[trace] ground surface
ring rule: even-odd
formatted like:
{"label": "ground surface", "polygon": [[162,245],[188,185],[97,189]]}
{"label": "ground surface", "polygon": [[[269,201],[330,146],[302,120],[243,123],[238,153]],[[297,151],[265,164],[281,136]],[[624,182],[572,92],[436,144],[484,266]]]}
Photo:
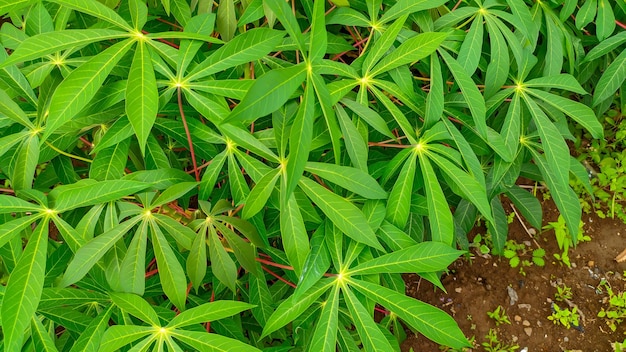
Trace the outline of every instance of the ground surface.
{"label": "ground surface", "polygon": [[[625,341],[626,321],[619,325],[616,332],[611,332],[605,319],[596,317],[602,307],[608,307],[606,289],[601,292],[596,290],[603,277],[607,280],[615,292],[626,290],[626,283],[622,275],[626,269],[626,262],[619,263],[614,259],[626,246],[626,225],[619,220],[601,219],[594,215],[583,214],[585,233],[592,238],[590,242],[582,243],[569,253],[572,264],[571,269],[554,259],[552,253],[560,253],[553,232],[537,230],[536,244],[517,219],[510,226],[509,237],[537,249],[537,244],[546,250],[546,267],[531,266],[524,269],[526,275],[521,275],[518,268],[511,268],[506,257],[481,257],[473,250],[472,259],[459,259],[450,266],[450,272],[441,279],[448,293],[433,289],[433,285],[415,275],[407,276],[407,294],[438,307],[452,315],[468,338],[475,337],[477,347],[471,351],[485,351],[484,347],[480,346],[491,328],[496,329],[499,341],[509,345],[518,345],[520,350],[526,346],[529,352],[548,351],[552,352],[565,351],[612,351],[610,342]],[[555,324],[546,318],[552,314],[551,301],[555,300],[558,284],[564,284],[571,288],[573,295],[570,301],[581,313],[581,331]],[[409,336],[402,346],[403,351],[438,351],[442,348],[421,336]],[[501,305],[512,323],[497,326],[494,320],[486,314]],[[544,213],[544,224],[557,219],[558,215],[552,201],[543,201]],[[517,302],[512,303],[508,287],[512,288],[517,295]],[[555,302],[562,308],[569,306],[567,302]]]}

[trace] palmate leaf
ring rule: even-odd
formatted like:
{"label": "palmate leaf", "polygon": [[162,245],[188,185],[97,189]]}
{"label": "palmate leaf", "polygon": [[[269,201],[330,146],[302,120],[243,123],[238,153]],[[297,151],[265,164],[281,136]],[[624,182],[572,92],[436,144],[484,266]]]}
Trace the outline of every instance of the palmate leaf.
{"label": "palmate leaf", "polygon": [[18,213],[27,212],[37,212],[45,210],[41,206],[34,204],[13,196],[4,195],[0,195],[0,214]]}
{"label": "palmate leaf", "polygon": [[132,45],[133,40],[126,40],[110,47],[101,53],[95,56],[72,72],[57,88],[52,96],[50,103],[46,127],[44,132],[43,139],[46,139],[61,126],[70,120],[84,108],[90,102],[109,74]]}
{"label": "palmate leaf", "polygon": [[125,279],[120,281],[120,287],[121,291],[142,296],[145,292],[145,279],[146,257],[148,232],[149,220],[143,220],[139,225],[129,244],[124,257],[120,264],[120,273],[124,273]]}
{"label": "palmate leaf", "polygon": [[48,239],[48,220],[44,219],[33,232],[15,268],[9,277],[0,309],[2,317],[2,327],[4,338],[4,350],[21,350],[24,337],[24,331],[29,324],[38,306],[43,287]]}
{"label": "palmate leaf", "polygon": [[286,196],[282,190],[281,199],[280,229],[282,233],[282,238],[284,250],[287,257],[294,269],[295,275],[300,275],[310,250],[309,240],[303,218],[293,192],[288,199],[282,199]]}
{"label": "palmate leaf", "polygon": [[3,246],[16,236],[27,227],[37,220],[46,215],[45,211],[35,215],[22,217],[12,221],[9,221],[0,225],[0,246]]}
{"label": "palmate leaf", "polygon": [[99,350],[100,343],[108,325],[111,314],[114,306],[112,305],[107,309],[102,311],[96,318],[92,319],[90,324],[80,335],[71,348],[70,352],[95,352]]}
{"label": "palmate leaf", "polygon": [[143,155],[145,152],[145,146],[149,134],[156,119],[156,115],[159,109],[158,98],[158,94],[155,75],[148,47],[141,39],[136,46],[134,56],[128,76],[128,82],[126,90],[126,113],[137,138]]}
{"label": "palmate leaf", "polygon": [[40,154],[40,142],[38,136],[31,134],[29,137],[24,139],[22,143],[18,148],[11,161],[12,168],[11,179],[12,186],[14,190],[27,189],[31,189]]}
{"label": "palmate leaf", "polygon": [[467,340],[452,317],[448,315],[443,311],[437,308],[389,289],[385,287],[364,281],[351,278],[348,283],[352,287],[369,298],[379,303],[401,318],[405,322],[428,338],[438,343],[458,349],[470,346]]}
{"label": "palmate leaf", "polygon": [[[407,19],[407,14],[398,19],[384,31],[382,35],[378,38],[367,52],[367,56],[364,58],[362,69],[364,73],[370,72],[372,67],[380,60],[393,44]],[[371,40],[374,37],[370,37]]]}
{"label": "palmate leaf", "polygon": [[464,252],[455,249],[441,242],[423,242],[416,245],[389,253],[368,261],[364,262],[349,270],[347,274],[351,275],[361,275],[387,273],[420,273],[442,271]]}
{"label": "palmate leaf", "polygon": [[369,199],[387,199],[387,193],[376,181],[373,177],[359,169],[351,167],[315,162],[307,162],[305,170],[311,173],[319,176],[348,190]]}
{"label": "palmate leaf", "polygon": [[119,351],[121,347],[131,343],[151,334],[158,332],[154,327],[127,325],[115,325],[108,328],[105,332],[101,340],[100,348],[97,350],[100,352],[110,352]]}
{"label": "palmate leaf", "polygon": [[[7,93],[2,89],[0,89],[0,108],[3,114],[13,121],[34,130],[35,127],[29,119],[24,111],[20,107],[17,103],[15,103]],[[9,136],[3,137],[8,138]]]}
{"label": "palmate leaf", "polygon": [[31,338],[33,342],[34,347],[37,351],[56,352],[58,351],[52,338],[46,328],[38,317],[34,316],[31,319]]}
{"label": "palmate leaf", "polygon": [[326,52],[328,46],[327,37],[327,33],[325,23],[325,1],[314,1],[313,6],[313,15],[311,23],[311,30],[308,59],[312,62],[323,58]]}
{"label": "palmate leaf", "polygon": [[483,15],[479,12],[473,21],[461,45],[457,59],[459,63],[469,75],[473,75],[478,65],[482,52],[483,35],[484,31],[483,24]]}
{"label": "palmate leaf", "polygon": [[401,170],[398,176],[390,194],[385,217],[388,221],[401,228],[404,228],[408,220],[409,215],[415,175],[417,167],[416,166],[417,153],[411,153]]}
{"label": "palmate leaf", "polygon": [[349,237],[357,241],[368,245],[377,249],[383,250],[374,233],[368,224],[363,214],[357,207],[350,203],[345,199],[331,192],[322,186],[315,182],[306,178],[301,178],[299,186],[307,195],[337,227]]}
{"label": "palmate leaf", "polygon": [[309,153],[311,146],[313,129],[315,105],[313,87],[307,84],[290,132],[289,147],[289,154],[284,176],[285,180],[285,187],[283,191],[288,199],[296,187],[301,177],[308,159]]}
{"label": "palmate leaf", "polygon": [[225,285],[232,291],[235,293],[237,273],[237,268],[234,262],[228,254],[219,239],[215,230],[212,226],[208,226],[208,240],[210,259],[212,264],[211,269],[216,278]]}
{"label": "palmate leaf", "polygon": [[274,188],[280,174],[277,170],[267,173],[251,191],[247,198],[242,214],[242,219],[247,219],[258,213],[266,204]]}

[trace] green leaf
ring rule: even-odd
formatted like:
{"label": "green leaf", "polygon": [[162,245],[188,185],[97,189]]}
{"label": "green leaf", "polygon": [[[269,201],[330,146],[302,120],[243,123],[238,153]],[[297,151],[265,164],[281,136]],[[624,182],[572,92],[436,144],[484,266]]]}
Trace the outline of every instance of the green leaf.
{"label": "green leaf", "polygon": [[153,334],[158,331],[153,327],[126,325],[115,325],[110,327],[105,331],[100,347],[97,351],[100,352],[109,352],[118,351],[124,346],[148,335]]}
{"label": "green leaf", "polygon": [[57,286],[60,287],[66,287],[82,279],[96,263],[114,244],[136,224],[141,220],[141,217],[135,217],[130,219],[94,238],[82,246],[76,253],[74,257],[67,267],[65,274]]}
{"label": "green leaf", "polygon": [[485,186],[462,170],[447,159],[429,151],[426,152],[428,156],[455,184],[462,193],[463,197],[469,200],[474,204],[487,220],[491,220],[491,211],[488,200],[486,195],[487,193]]}
{"label": "green leaf", "polygon": [[604,72],[596,84],[596,89],[593,95],[593,102],[592,106],[596,106],[608,99],[612,97],[622,84],[626,78],[626,50],[622,50],[622,52],[618,55]]}
{"label": "green leaf", "polygon": [[449,33],[442,33],[430,32],[420,34],[408,39],[388,55],[382,58],[378,64],[371,69],[370,75],[374,77],[381,73],[385,72],[402,65],[413,63],[426,57],[433,53],[447,37]]}
{"label": "green leaf", "polygon": [[127,293],[117,293],[111,292],[109,295],[113,303],[121,309],[143,321],[155,327],[160,326],[159,318],[157,314],[150,304],[138,295]]}
{"label": "green leaf", "polygon": [[128,83],[126,91],[126,114],[137,137],[143,155],[145,152],[145,146],[149,134],[156,119],[156,115],[159,109],[157,85],[148,47],[143,41],[139,41],[136,47],[134,56],[128,76]]}
{"label": "green leaf", "polygon": [[197,182],[182,182],[176,184],[169,187],[165,190],[156,198],[151,203],[149,208],[153,209],[181,198],[188,193],[197,186]]}
{"label": "green leaf", "polygon": [[242,64],[259,59],[265,56],[275,48],[282,40],[284,36],[284,32],[279,31],[266,28],[255,28],[237,36],[217,50],[202,62],[193,68],[189,75],[185,77],[185,81],[195,81],[212,74]]}
{"label": "green leaf", "polygon": [[115,30],[105,29],[67,29],[67,30],[38,34],[23,41],[20,45],[4,62],[0,63],[0,67],[5,67],[17,63],[28,61],[69,48],[82,46],[100,41],[129,37],[128,33]]}
{"label": "green leaf", "polygon": [[507,190],[506,194],[513,203],[520,211],[528,222],[537,229],[541,228],[542,224],[542,218],[543,212],[539,200],[529,192],[516,185]]}
{"label": "green leaf", "polygon": [[38,351],[42,351],[59,352],[55,345],[54,341],[47,330],[38,317],[34,316],[31,319],[31,338],[33,342],[34,348]]}
{"label": "green leaf", "polygon": [[127,163],[130,144],[130,139],[126,139],[113,146],[101,150],[94,159],[89,170],[89,178],[100,181],[120,179],[123,175]]}
{"label": "green leaf", "polygon": [[578,29],[582,29],[590,23],[592,22],[596,15],[597,7],[597,0],[588,0],[583,3],[580,8],[576,16],[575,24]]}
{"label": "green leaf", "polygon": [[[363,59],[362,71],[366,74],[370,72],[372,67],[382,58],[385,53],[387,53],[395,41],[406,20],[408,15],[402,16],[386,29],[368,50],[364,60]],[[375,37],[370,36],[370,41]]]}
{"label": "green leaf", "polygon": [[532,95],[536,96],[547,104],[559,110],[572,118],[591,133],[594,138],[602,138],[604,134],[604,130],[593,110],[584,104],[568,99],[558,95],[547,93],[544,91],[536,89],[528,89],[527,92]]}
{"label": "green leaf", "polygon": [[286,179],[283,191],[288,199],[296,187],[303,173],[308,158],[312,140],[314,116],[314,107],[315,105],[313,87],[307,84],[290,132],[289,147],[289,155],[286,168],[283,177]]}
{"label": "green leaf", "polygon": [[579,94],[583,95],[588,94],[585,90],[576,79],[576,78],[571,75],[567,74],[559,74],[559,75],[540,77],[532,79],[523,83],[523,87],[540,88],[554,88],[566,90]]}
{"label": "green leaf", "polygon": [[239,127],[234,126],[229,124],[221,124],[220,129],[224,134],[224,136],[229,138],[233,141],[238,145],[259,155],[267,159],[274,161],[278,161],[278,158],[274,152],[267,147],[261,142],[253,136],[247,131]]}
{"label": "green leaf", "polygon": [[21,349],[25,334],[25,330],[28,326],[37,308],[42,292],[44,279],[49,227],[47,219],[44,219],[34,230],[15,268],[9,277],[0,310],[2,318],[2,327],[4,338],[4,346],[5,350],[17,351]]}
{"label": "green leaf", "polygon": [[456,250],[449,245],[439,242],[422,242],[422,243],[386,254],[371,260],[364,262],[349,270],[347,274],[352,276],[357,275],[361,275],[387,273],[418,273],[435,272],[444,270],[464,252]]}
{"label": "green leaf", "polygon": [[232,0],[221,0],[217,8],[217,32],[220,33],[221,39],[227,42],[232,39],[237,28],[237,21],[235,12],[234,1]]}
{"label": "green leaf", "polygon": [[45,216],[46,212],[42,212],[36,215],[21,217],[15,220],[10,221],[0,224],[0,246],[3,246],[16,236],[22,231],[38,219]]}
{"label": "green leaf", "polygon": [[429,339],[443,345],[458,349],[470,346],[462,331],[458,327],[457,322],[443,311],[437,308],[384,287],[360,280],[350,279],[349,284],[361,293],[382,305],[398,316],[406,323]]}
{"label": "green leaf", "polygon": [[154,220],[150,221],[152,236],[152,240],[157,266],[159,270],[159,277],[163,288],[163,292],[167,295],[170,301],[181,311],[185,310],[186,293],[187,283],[184,271],[174,252],[165,238]]}
{"label": "green leaf", "polygon": [[307,162],[305,170],[313,174],[317,175],[350,191],[369,199],[387,199],[387,193],[376,181],[372,176],[365,172],[356,168],[331,164],[315,162]]}
{"label": "green leaf", "polygon": [[299,183],[300,187],[307,195],[322,211],[337,227],[349,237],[358,242],[366,244],[377,249],[383,250],[374,233],[367,223],[367,220],[359,209],[345,199],[331,192],[317,183],[306,178],[302,178]]}
{"label": "green leaf", "polygon": [[[282,233],[282,238],[284,250],[287,257],[294,269],[296,275],[300,275],[310,250],[309,241],[304,222],[293,192],[284,202],[284,206],[281,206],[280,223],[280,229]],[[286,196],[281,193],[281,198]]]}
{"label": "green leaf", "polygon": [[264,0],[264,5],[268,7],[274,13],[290,36],[294,40],[299,51],[304,53],[305,49],[304,38],[301,29],[291,8],[287,3],[281,0]]}
{"label": "green leaf", "polygon": [[595,60],[605,55],[615,49],[619,47],[622,43],[626,42],[626,32],[621,32],[609,38],[608,38],[592,48],[586,55],[581,62],[581,64],[586,62]]}
{"label": "green leaf", "polygon": [[223,336],[214,334],[210,334],[203,332],[183,330],[175,330],[170,332],[171,336],[187,344],[198,351],[217,352],[234,352],[241,351],[260,352],[261,350],[237,340]]}
{"label": "green leaf", "polygon": [[272,295],[268,287],[268,283],[263,275],[248,275],[249,292],[249,303],[256,305],[250,309],[254,317],[261,326],[264,326],[267,322],[269,318],[274,311],[274,306],[275,306]]}
{"label": "green leaf", "polygon": [[281,328],[301,315],[308,308],[325,292],[336,283],[334,278],[328,278],[319,281],[312,287],[301,295],[296,300],[293,295],[284,300],[276,309],[266,324],[263,328],[263,332],[261,337],[265,337]]}
{"label": "green leaf", "polygon": [[218,280],[225,285],[232,291],[235,292],[237,273],[237,267],[224,248],[217,235],[213,227],[209,225],[208,243],[211,262],[212,263],[211,268],[213,273]]}
{"label": "green leaf", "polygon": [[187,310],[179,314],[171,320],[166,327],[172,329],[179,328],[226,318],[250,309],[254,306],[253,305],[243,302],[224,300],[214,302],[206,303],[196,307]]}
{"label": "green leaf", "polygon": [[436,8],[445,4],[448,0],[398,0],[392,7],[385,11],[384,15],[381,17],[380,22],[382,23],[386,23],[394,19],[406,14],[407,15],[416,12],[428,9]]}
{"label": "green leaf", "polygon": [[304,80],[306,76],[306,65],[301,64],[291,67],[272,70],[257,79],[244,98],[235,108],[225,121],[236,121],[251,122],[262,116],[272,113],[282,106],[291,96],[301,84]]}
{"label": "green leaf", "polygon": [[133,28],[120,16],[115,11],[96,1],[72,0],[50,0],[53,2],[68,8],[93,16],[102,20],[108,22],[128,31],[133,31]]}
{"label": "green leaf", "polygon": [[342,289],[345,301],[357,331],[361,339],[365,351],[374,351],[378,350],[387,351],[393,351],[394,349],[390,344],[386,337],[378,327],[373,319],[372,315],[368,311],[352,292],[349,288],[344,285]]}
{"label": "green leaf", "polygon": [[[25,112],[21,109],[19,105],[13,101],[9,95],[2,89],[0,89],[0,109],[4,115],[15,122],[27,127],[32,130],[36,128],[29,119]],[[6,136],[3,138],[7,138],[10,136]]]}
{"label": "green leaf", "polygon": [[223,151],[214,158],[211,163],[206,169],[202,177],[200,184],[200,188],[198,197],[202,200],[207,200],[210,196],[213,191],[219,175],[221,173],[227,157],[227,151]]}
{"label": "green leaf", "polygon": [[86,179],[70,185],[59,186],[50,192],[49,197],[51,208],[59,212],[64,212],[72,209],[89,206],[116,200],[122,197],[138,192],[147,188],[149,184],[142,182],[125,180],[95,181]]}
{"label": "green leaf", "polygon": [[442,242],[451,245],[454,239],[453,218],[441,186],[429,160],[424,156],[418,156],[425,185],[426,196],[427,200],[430,226],[432,240]]}
{"label": "green leaf", "polygon": [[[353,121],[348,116],[344,109],[339,105],[335,105],[336,113],[336,117],[337,117],[344,141],[345,148],[353,165],[357,168],[365,172],[367,171],[368,147],[364,138],[359,132]],[[336,144],[333,149],[338,154],[339,149]]]}
{"label": "green leaf", "polygon": [[147,241],[149,220],[143,220],[132,237],[123,259],[119,265],[120,267],[119,271],[124,274],[125,279],[120,281],[120,291],[128,293],[133,293],[142,297],[145,292],[145,281]]}
{"label": "green leaf", "polygon": [[375,111],[353,100],[346,98],[339,100],[347,107],[355,113],[366,122],[376,130],[382,134],[390,138],[395,138],[387,125],[386,121]]}
{"label": "green leaf", "polygon": [[477,68],[482,54],[483,36],[484,31],[483,24],[484,19],[482,14],[479,11],[477,15],[473,20],[469,30],[466,35],[460,48],[457,60],[469,75],[473,75]]}
{"label": "green leaf", "polygon": [[302,273],[299,278],[298,284],[294,292],[294,296],[298,297],[304,292],[305,292],[321,279],[326,272],[330,267],[330,256],[324,240],[326,236],[325,231],[326,225],[322,223],[314,233],[312,236],[310,241],[311,249],[303,267]]}
{"label": "green leaf", "polygon": [[243,219],[247,219],[257,214],[264,207],[273,191],[280,174],[277,170],[273,170],[265,175],[257,185],[253,188],[248,196],[243,209],[242,216]]}
{"label": "green leaf", "polygon": [[37,0],[1,0],[0,3],[0,13],[8,13],[11,11],[17,10],[28,6],[32,4],[37,2]]}
{"label": "green leaf", "polygon": [[22,142],[11,161],[13,168],[11,176],[11,182],[13,190],[31,189],[35,174],[39,158],[40,150],[40,145],[38,135],[31,135]]}
{"label": "green leaf", "polygon": [[339,285],[335,284],[332,290],[330,291],[326,301],[324,302],[321,314],[309,346],[309,351],[335,352],[337,348],[338,313],[339,299]]}
{"label": "green leaf", "polygon": [[311,31],[309,47],[309,55],[308,59],[312,62],[323,58],[326,52],[328,46],[327,39],[327,33],[325,23],[325,1],[313,1],[313,12],[311,24]]}
{"label": "green leaf", "polygon": [[43,139],[46,139],[60,127],[78,114],[91,101],[110,73],[120,60],[127,52],[134,42],[130,39],[111,46],[76,69],[67,77],[62,82],[57,88],[52,96],[50,103],[46,127],[44,132]]}
{"label": "green leaf", "polygon": [[485,138],[487,135],[487,129],[485,117],[486,115],[486,106],[482,95],[472,79],[458,62],[444,50],[439,50],[440,55],[442,56],[460,89],[463,97],[467,104],[473,118],[475,127],[481,136]]}
{"label": "green leaf", "polygon": [[392,223],[400,228],[404,228],[408,220],[410,209],[413,190],[413,186],[416,170],[416,153],[412,153],[407,159],[398,176],[389,196],[385,218]]}
{"label": "green leaf", "polygon": [[71,348],[70,352],[79,352],[83,351],[94,352],[98,351],[99,346],[106,329],[108,326],[109,320],[114,306],[110,306],[109,308],[99,313],[98,316],[91,320],[91,323],[87,327],[80,335]]}
{"label": "green leaf", "polygon": [[201,233],[195,236],[191,246],[189,255],[186,264],[186,271],[196,292],[202,283],[206,275],[207,267],[206,239],[204,233],[205,230],[201,230]]}
{"label": "green leaf", "polygon": [[14,196],[4,195],[0,195],[0,214],[20,213],[27,212],[39,212],[44,210],[41,206],[31,203],[21,199]]}

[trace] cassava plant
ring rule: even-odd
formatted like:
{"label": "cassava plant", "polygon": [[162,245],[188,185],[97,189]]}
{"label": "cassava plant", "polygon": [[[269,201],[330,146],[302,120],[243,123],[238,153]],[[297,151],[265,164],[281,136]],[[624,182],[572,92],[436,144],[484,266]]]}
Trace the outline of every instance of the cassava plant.
{"label": "cassava plant", "polygon": [[502,253],[507,235],[507,217],[500,199],[507,196],[536,229],[542,226],[539,200],[515,183],[520,176],[545,182],[576,242],[581,207],[569,184],[570,175],[588,183],[586,169],[570,155],[568,123],[577,123],[596,139],[604,132],[596,116],[623,86],[626,55],[623,23],[626,5],[619,1],[555,1],[505,0],[468,1],[424,0],[0,0],[1,27],[0,74],[0,231],[2,344],[5,351],[243,351],[314,351],[397,351],[407,329],[457,350],[470,345],[452,318],[441,310],[406,295],[402,273],[416,273],[440,287],[439,274],[469,246],[466,235],[479,217],[488,225],[495,254]]}

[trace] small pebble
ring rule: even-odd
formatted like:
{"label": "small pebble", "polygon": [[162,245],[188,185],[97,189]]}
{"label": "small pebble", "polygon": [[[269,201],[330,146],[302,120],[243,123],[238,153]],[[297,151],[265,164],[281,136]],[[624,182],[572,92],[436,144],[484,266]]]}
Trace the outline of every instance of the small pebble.
{"label": "small pebble", "polygon": [[527,309],[529,312],[531,308],[531,305],[529,304],[518,304],[518,308],[521,309]]}
{"label": "small pebble", "polygon": [[518,315],[515,315],[514,318],[515,321],[519,323],[520,322],[522,321],[522,317]]}
{"label": "small pebble", "polygon": [[577,267],[576,263],[572,262],[571,264],[572,268],[577,268]]}
{"label": "small pebble", "polygon": [[589,260],[587,264],[589,265],[587,266],[591,268],[594,267],[595,263],[593,260]]}
{"label": "small pebble", "polygon": [[527,327],[523,329],[525,330],[523,331],[527,334],[526,335],[530,337],[532,334],[532,328],[528,327]]}
{"label": "small pebble", "polygon": [[514,343],[518,341],[518,337],[514,335],[512,337],[512,342]]}
{"label": "small pebble", "polygon": [[525,326],[529,326],[531,325],[529,321],[527,320],[525,320],[521,323]]}
{"label": "small pebble", "polygon": [[564,343],[565,342],[569,342],[569,338],[567,336],[563,338]]}
{"label": "small pebble", "polygon": [[462,292],[462,288],[460,287],[456,288],[455,289],[456,294],[457,293],[461,293]]}

